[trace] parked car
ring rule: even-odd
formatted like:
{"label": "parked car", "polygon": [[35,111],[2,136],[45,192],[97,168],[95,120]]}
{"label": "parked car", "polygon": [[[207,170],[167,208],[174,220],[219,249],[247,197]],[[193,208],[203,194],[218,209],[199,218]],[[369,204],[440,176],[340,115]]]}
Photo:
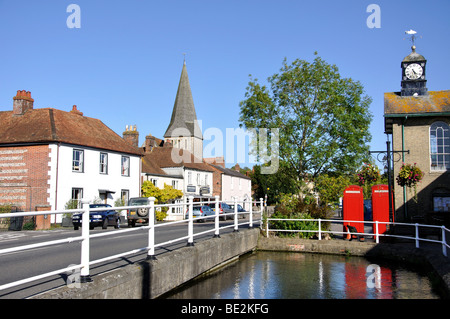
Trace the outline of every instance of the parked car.
{"label": "parked car", "polygon": [[[135,227],[136,223],[148,223],[149,217],[148,219],[149,213],[149,208],[145,207],[142,208],[132,209],[127,210],[127,214],[128,226],[131,227]],[[149,198],[147,197],[137,197],[135,198],[130,198],[128,204],[128,206],[140,206],[149,205],[150,203]]]}
{"label": "parked car", "polygon": [[[89,228],[94,230],[94,227],[101,226],[104,230],[109,226],[114,226],[114,228],[119,228],[120,224],[120,215],[117,211],[110,209],[106,209],[106,210],[90,212],[90,219]],[[78,230],[81,225],[82,227],[82,213],[75,213],[72,217],[72,221],[74,228],[74,230]],[[107,208],[111,208],[111,205],[107,204],[90,204],[89,207],[92,208],[100,208],[104,207]]]}
{"label": "parked car", "polygon": [[[231,208],[228,204],[220,202],[219,203],[219,215],[234,213],[234,209],[231,209]],[[226,215],[228,216],[223,216],[219,219],[222,220],[229,219],[233,219],[233,216],[231,215]],[[214,212],[215,207],[215,203],[208,203],[207,205],[210,207],[213,212]]]}
{"label": "parked car", "polygon": [[[238,217],[245,218],[245,214],[243,213],[247,213],[247,211],[243,209],[243,207],[239,204],[237,204],[237,207]],[[234,213],[234,204],[229,205],[230,207],[233,211]],[[239,214],[240,213],[242,214]]]}
{"label": "parked car", "polygon": [[[205,217],[208,216],[213,215],[215,214],[213,210],[208,206],[206,205],[202,205],[204,206],[193,206],[193,218]],[[188,219],[189,217],[189,208],[188,208],[185,215],[185,219]],[[203,219],[199,219],[198,222],[204,222],[207,220]]]}

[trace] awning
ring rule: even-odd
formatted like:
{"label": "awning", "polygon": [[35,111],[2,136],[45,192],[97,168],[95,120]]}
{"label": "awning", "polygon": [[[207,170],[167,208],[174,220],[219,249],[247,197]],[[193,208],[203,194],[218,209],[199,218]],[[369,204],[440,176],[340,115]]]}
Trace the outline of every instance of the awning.
{"label": "awning", "polygon": [[115,194],[115,191],[108,190],[104,189],[99,189],[98,192],[99,190],[99,194]]}

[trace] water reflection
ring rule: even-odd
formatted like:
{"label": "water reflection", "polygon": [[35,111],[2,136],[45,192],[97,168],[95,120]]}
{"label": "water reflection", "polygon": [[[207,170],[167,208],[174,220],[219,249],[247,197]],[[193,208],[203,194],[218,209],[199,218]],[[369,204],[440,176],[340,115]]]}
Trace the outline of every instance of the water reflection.
{"label": "water reflection", "polygon": [[304,299],[310,298],[321,299],[354,299],[358,298],[369,299],[426,298],[440,298],[433,291],[428,277],[400,267],[382,265],[369,271],[367,267],[372,264],[368,260],[358,257],[347,258],[342,256],[292,253],[259,252],[247,256],[217,272],[182,289],[173,294],[168,298],[199,299]]}

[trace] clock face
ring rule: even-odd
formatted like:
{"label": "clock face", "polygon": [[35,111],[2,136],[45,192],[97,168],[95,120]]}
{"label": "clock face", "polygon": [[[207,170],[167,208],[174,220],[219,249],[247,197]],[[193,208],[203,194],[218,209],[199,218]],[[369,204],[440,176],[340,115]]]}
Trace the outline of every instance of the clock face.
{"label": "clock face", "polygon": [[408,65],[405,70],[405,74],[408,79],[413,80],[419,79],[422,75],[423,74],[423,70],[421,66],[419,64],[415,63]]}

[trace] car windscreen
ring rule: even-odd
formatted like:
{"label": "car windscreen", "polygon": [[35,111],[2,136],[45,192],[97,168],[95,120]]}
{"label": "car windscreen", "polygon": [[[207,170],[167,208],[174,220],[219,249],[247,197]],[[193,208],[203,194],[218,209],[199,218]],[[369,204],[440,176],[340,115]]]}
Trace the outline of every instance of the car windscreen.
{"label": "car windscreen", "polygon": [[145,199],[141,200],[132,201],[131,204],[130,202],[131,206],[137,206],[148,205],[148,201]]}

